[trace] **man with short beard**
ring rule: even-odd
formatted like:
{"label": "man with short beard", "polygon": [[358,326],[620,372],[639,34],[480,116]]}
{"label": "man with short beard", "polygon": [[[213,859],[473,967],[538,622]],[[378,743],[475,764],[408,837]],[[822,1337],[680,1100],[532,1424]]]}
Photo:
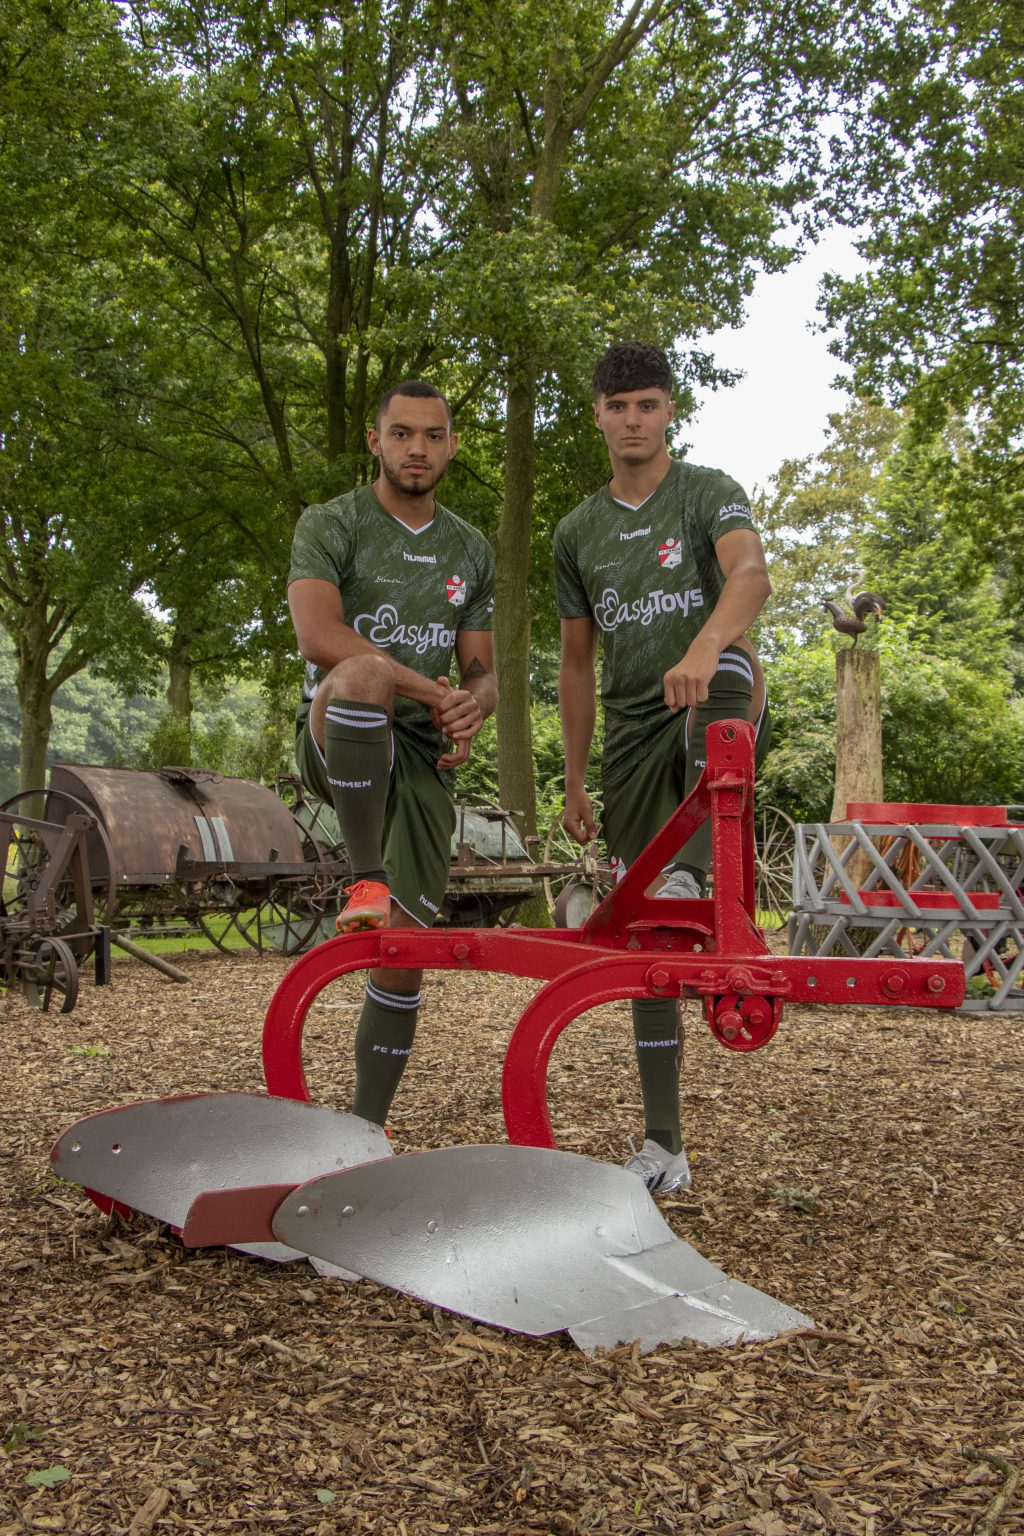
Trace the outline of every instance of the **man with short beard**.
{"label": "man with short beard", "polygon": [[[373,483],[304,510],[295,530],[288,587],[289,607],[307,675],[296,720],[296,760],[305,788],[334,806],[354,877],[336,927],[340,933],[383,926],[431,926],[436,918],[447,883],[455,815],[451,771],[468,758],[471,741],[497,703],[491,627],[495,566],[485,536],[435,500],[434,492],[458,446],[447,401],[437,389],[421,381],[405,381],[384,394],[366,441],[381,470]],[[412,1048],[420,998],[420,970],[371,970],[356,1038],[355,1114],[383,1125]],[[448,680],[453,656],[459,669],[458,688]]]}
{"label": "man with short beard", "polygon": [[[593,378],[595,420],[609,448],[612,479],[559,523],[553,547],[562,641],[559,694],[566,762],[564,827],[581,844],[597,837],[596,814],[584,781],[595,724],[595,663],[599,639],[603,645],[602,694],[605,736],[601,773],[604,840],[620,875],[637,858],[699,778],[705,763],[705,730],[712,721],[735,717],[754,720],[759,761],[770,735],[762,670],[744,632],[758,616],[771,591],[762,547],[744,490],[726,474],[671,458],[665,435],[674,413],[674,378],[664,353],[645,342],[616,343],[598,362]],[[631,1005],[645,1116],[645,1143],[626,1163],[653,1190],[668,1192],[691,1184],[680,1127],[679,1068],[682,1034],[675,1000],[643,999]],[[702,896],[711,856],[710,827],[706,822],[666,868],[658,897],[685,900]]]}

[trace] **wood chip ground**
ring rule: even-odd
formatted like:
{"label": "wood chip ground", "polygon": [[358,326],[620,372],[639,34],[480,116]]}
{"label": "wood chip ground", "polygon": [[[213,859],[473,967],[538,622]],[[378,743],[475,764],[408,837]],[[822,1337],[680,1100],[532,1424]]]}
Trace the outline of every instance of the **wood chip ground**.
{"label": "wood chip ground", "polygon": [[[189,1251],[147,1219],[108,1223],[77,1189],[52,1178],[47,1158],[54,1136],[80,1115],[140,1098],[208,1090],[261,1090],[261,1019],[285,960],[194,955],[183,961],[189,984],[175,985],[134,962],[117,963],[111,990],[86,985],[75,1013],[46,1016],[12,996],[0,1005],[4,1043],[0,1264],[5,1342],[0,1371],[0,1534],[223,1533],[572,1536],[582,1532],[786,1536],[795,1532],[1024,1534],[1022,1503],[1008,1491],[1024,1453],[1024,1201],[1024,1020],[887,1010],[789,1008],[775,1042],[751,1056],[721,1050],[690,1009],[683,1116],[696,1187],[660,1206],[675,1230],[715,1264],[812,1315],[815,1333],[715,1351],[684,1343],[641,1358],[628,1349],[590,1361],[563,1335],[534,1341],[470,1323],[371,1284],[319,1279],[308,1265],[274,1266],[220,1250]],[[512,978],[428,977],[420,1036],[393,1120],[396,1150],[504,1139],[498,1087],[504,1047],[530,989]],[[571,1027],[556,1052],[551,1077],[552,1116],[563,1148],[619,1161],[641,1125],[626,1006],[613,1004]],[[307,1021],[305,1059],[313,1098],[347,1107],[361,980],[347,976],[323,994]]]}

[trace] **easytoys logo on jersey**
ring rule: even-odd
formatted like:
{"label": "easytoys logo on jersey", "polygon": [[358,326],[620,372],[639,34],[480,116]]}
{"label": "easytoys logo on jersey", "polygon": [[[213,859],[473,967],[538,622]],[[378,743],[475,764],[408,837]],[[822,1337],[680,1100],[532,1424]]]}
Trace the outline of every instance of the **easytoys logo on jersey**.
{"label": "easytoys logo on jersey", "polygon": [[627,623],[638,623],[648,628],[656,617],[678,613],[686,617],[691,609],[703,607],[703,594],[699,588],[680,593],[674,593],[657,590],[642,598],[624,602],[614,588],[606,588],[594,610],[595,619],[601,629],[610,632]]}
{"label": "easytoys logo on jersey", "polygon": [[421,655],[431,648],[450,650],[455,642],[457,632],[436,621],[421,625],[405,625],[400,622],[397,610],[393,605],[384,604],[373,614],[361,614],[354,620],[353,630],[379,647],[406,645],[414,650],[417,655]]}

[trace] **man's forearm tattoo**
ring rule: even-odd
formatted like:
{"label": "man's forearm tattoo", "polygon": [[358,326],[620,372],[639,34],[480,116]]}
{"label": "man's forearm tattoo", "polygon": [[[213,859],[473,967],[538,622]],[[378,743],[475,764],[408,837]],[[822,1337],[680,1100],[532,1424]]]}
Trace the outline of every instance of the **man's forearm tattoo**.
{"label": "man's forearm tattoo", "polygon": [[474,657],[469,664],[463,673],[461,679],[464,683],[474,679],[488,675],[487,670],[482,664],[478,658]]}

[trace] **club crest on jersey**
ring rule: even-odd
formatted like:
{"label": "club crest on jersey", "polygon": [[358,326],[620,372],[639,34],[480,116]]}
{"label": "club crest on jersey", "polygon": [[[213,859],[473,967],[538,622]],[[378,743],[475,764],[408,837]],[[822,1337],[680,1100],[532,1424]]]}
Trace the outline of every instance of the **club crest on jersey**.
{"label": "club crest on jersey", "polygon": [[658,556],[660,565],[665,568],[673,568],[681,565],[683,549],[682,540],[677,538],[669,538],[659,546]]}
{"label": "club crest on jersey", "polygon": [[466,580],[456,575],[447,578],[446,588],[448,602],[453,605],[458,606],[464,605],[466,598]]}

